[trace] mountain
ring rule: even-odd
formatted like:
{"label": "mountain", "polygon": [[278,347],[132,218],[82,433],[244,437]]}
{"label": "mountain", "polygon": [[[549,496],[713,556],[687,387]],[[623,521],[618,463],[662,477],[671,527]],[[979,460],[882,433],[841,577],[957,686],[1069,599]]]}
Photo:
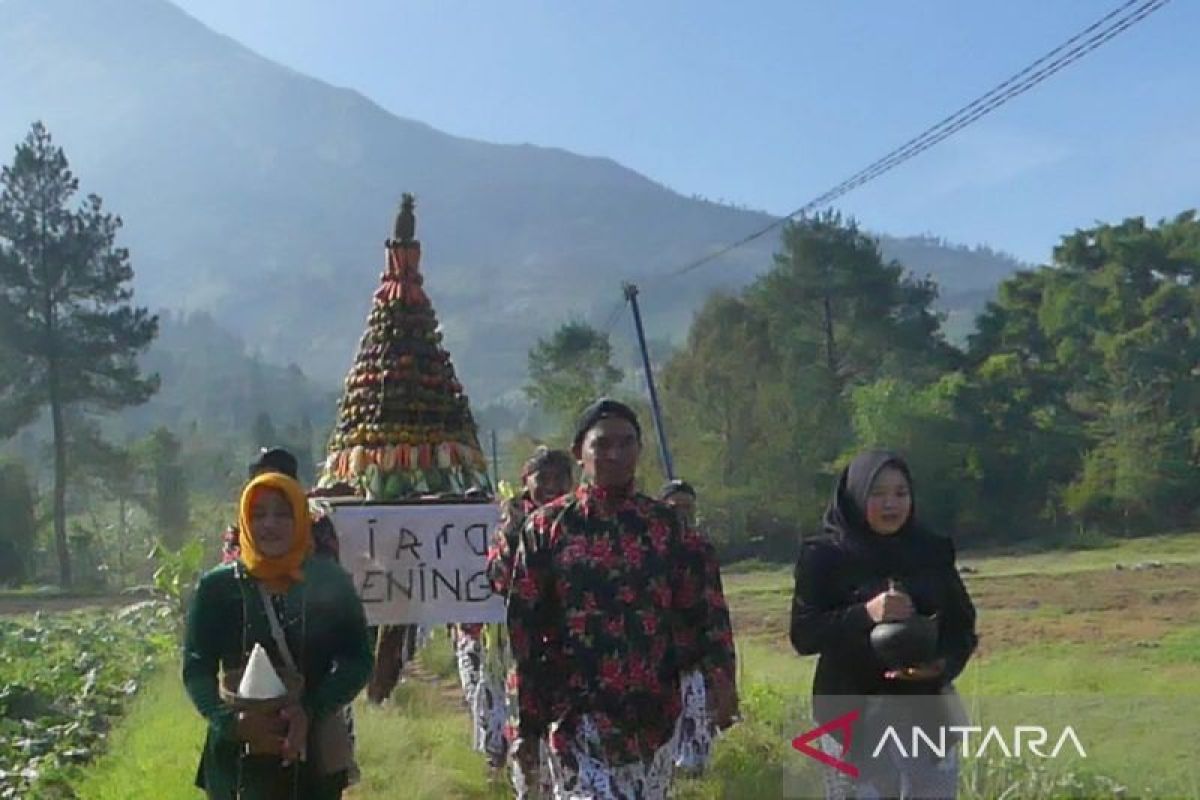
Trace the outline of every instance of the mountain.
{"label": "mountain", "polygon": [[[383,261],[382,245],[402,191],[416,193],[427,287],[444,326],[447,346],[478,405],[523,383],[526,352],[534,339],[571,316],[601,321],[620,298],[620,280],[658,275],[763,226],[770,216],[680,196],[611,160],[529,145],[497,145],[448,135],[419,122],[395,116],[352,90],[334,87],[259,57],[162,0],[2,0],[0,18],[0,142],[19,142],[34,119],[42,119],[68,155],[84,191],[97,193],[126,222],[121,241],[131,249],[139,303],[207,314],[242,338],[252,351],[279,363],[295,362],[320,385],[338,385],[350,363]],[[765,238],[681,279],[645,284],[642,304],[651,336],[680,340],[694,309],[712,288],[741,286],[769,265],[776,238]],[[1011,260],[980,270],[972,253],[917,239],[906,265],[963,291],[987,291]]]}
{"label": "mountain", "polygon": [[258,353],[248,352],[243,341],[202,312],[188,313],[164,311],[160,316],[160,333],[141,360],[143,372],[161,376],[161,388],[146,404],[125,409],[115,417],[124,436],[142,436],[161,424],[175,431],[197,430],[209,436],[224,435],[248,437],[260,415],[265,413],[278,429],[319,423],[323,428],[336,409],[336,392],[322,388],[306,376],[298,365],[279,366],[265,361]]}

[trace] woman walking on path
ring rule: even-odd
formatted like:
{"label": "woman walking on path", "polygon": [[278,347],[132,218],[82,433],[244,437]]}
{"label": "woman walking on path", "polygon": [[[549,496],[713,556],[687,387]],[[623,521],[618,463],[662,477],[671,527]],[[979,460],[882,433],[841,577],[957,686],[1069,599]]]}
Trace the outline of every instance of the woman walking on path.
{"label": "woman walking on path", "polygon": [[[191,700],[208,725],[196,782],[211,800],[338,800],[347,784],[351,761],[350,741],[340,709],[352,701],[369,679],[372,663],[363,609],[348,575],[333,559],[313,558],[311,523],[303,490],[293,478],[273,471],[254,478],[242,492],[239,517],[240,553],[238,560],[215,568],[201,578],[188,615],[183,658],[183,680]],[[278,715],[238,710],[235,700],[238,679],[256,645],[262,646],[275,670],[293,690]]]}
{"label": "woman walking on path", "polygon": [[[813,688],[813,710],[817,723],[824,724],[854,710],[883,710],[875,720],[866,719],[868,732],[906,697],[904,708],[920,712],[919,721],[909,717],[906,723],[932,727],[962,724],[961,705],[951,685],[966,665],[976,646],[975,610],[957,571],[952,541],[932,533],[918,523],[911,472],[902,457],[884,450],[861,453],[842,473],[824,518],[824,536],[804,542],[796,568],[790,635],[798,654],[819,654]],[[848,753],[830,736],[820,743],[829,754],[859,766],[862,774],[857,782],[832,769],[825,768],[827,798],[925,797],[954,798],[957,791],[957,756],[952,750],[944,759],[925,753],[910,759],[889,752],[878,758],[864,758],[858,751]],[[854,740],[869,753],[874,744],[859,735]],[[906,656],[918,658],[916,664],[905,661]]]}

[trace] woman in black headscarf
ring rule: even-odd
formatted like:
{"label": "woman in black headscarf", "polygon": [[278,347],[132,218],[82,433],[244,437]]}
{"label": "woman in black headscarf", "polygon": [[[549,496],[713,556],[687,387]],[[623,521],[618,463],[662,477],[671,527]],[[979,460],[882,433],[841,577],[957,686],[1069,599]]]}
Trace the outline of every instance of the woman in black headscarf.
{"label": "woman in black headscarf", "polygon": [[[931,533],[918,523],[911,472],[901,456],[885,451],[868,451],[857,456],[841,475],[824,518],[824,535],[804,542],[796,567],[790,634],[794,648],[802,655],[819,654],[813,689],[813,714],[821,725],[864,705],[863,696],[928,696],[922,726],[962,724],[954,716],[956,697],[950,683],[962,672],[976,645],[975,610],[955,566],[955,552],[950,540]],[[826,783],[828,797],[889,795],[954,797],[957,770],[953,752],[937,762],[903,759],[866,762],[857,750],[845,756],[840,750],[834,754],[868,766],[858,785],[848,784],[841,774],[831,772]],[[920,663],[896,663],[880,636],[872,644],[872,630],[880,624],[906,621],[919,623],[918,615],[936,620],[926,624],[937,632]]]}

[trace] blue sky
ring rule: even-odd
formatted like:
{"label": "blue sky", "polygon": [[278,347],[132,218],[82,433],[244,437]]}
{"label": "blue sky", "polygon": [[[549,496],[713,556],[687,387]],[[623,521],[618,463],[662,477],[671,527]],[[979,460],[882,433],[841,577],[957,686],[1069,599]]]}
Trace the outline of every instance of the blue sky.
{"label": "blue sky", "polygon": [[[687,195],[697,194],[781,214],[797,207],[1033,60],[1119,3],[1081,0],[778,2],[508,0],[503,2],[366,0],[176,0],[192,16],[275,61],[330,83],[355,89],[392,112],[461,136],[506,143],[526,142],[611,158]],[[1045,262],[1058,236],[1075,228],[1140,214],[1156,219],[1200,204],[1200,47],[1200,2],[1175,0],[1156,14],[964,132],[839,202],[872,230],[897,234],[933,233],[966,244],[990,244],[1032,262]]]}

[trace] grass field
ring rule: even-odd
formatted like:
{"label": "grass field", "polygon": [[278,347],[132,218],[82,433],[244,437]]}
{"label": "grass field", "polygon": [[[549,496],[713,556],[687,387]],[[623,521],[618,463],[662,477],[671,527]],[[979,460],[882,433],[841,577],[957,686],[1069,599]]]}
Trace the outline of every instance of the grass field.
{"label": "grass field", "polygon": [[[984,698],[974,711],[993,715],[1021,708],[1021,696],[1047,714],[1046,698],[1057,698],[1061,714],[1088,731],[1121,731],[1090,738],[1087,763],[1034,767],[982,760],[964,762],[961,794],[964,798],[1115,796],[1106,775],[1129,787],[1126,795],[1200,797],[1200,777],[1191,746],[1200,724],[1200,534],[1133,540],[1082,551],[964,557],[961,561],[975,570],[965,578],[980,612],[981,649],[957,685],[964,696]],[[793,655],[786,634],[792,585],[787,568],[730,569],[726,581],[738,638],[744,722],[720,740],[708,778],[679,783],[677,796],[690,799],[794,797],[817,786],[813,764],[790,748],[790,739],[809,726],[806,718],[813,660]],[[448,643],[436,638],[422,657],[421,672],[399,688],[392,703],[381,709],[359,706],[360,758],[365,780],[348,795],[351,800],[394,798],[498,798],[507,796],[502,785],[491,783],[481,757],[470,751],[467,721],[451,678]],[[202,731],[171,669],[148,688],[116,734],[108,755],[86,770],[76,788],[80,798],[197,798],[190,786]]]}

